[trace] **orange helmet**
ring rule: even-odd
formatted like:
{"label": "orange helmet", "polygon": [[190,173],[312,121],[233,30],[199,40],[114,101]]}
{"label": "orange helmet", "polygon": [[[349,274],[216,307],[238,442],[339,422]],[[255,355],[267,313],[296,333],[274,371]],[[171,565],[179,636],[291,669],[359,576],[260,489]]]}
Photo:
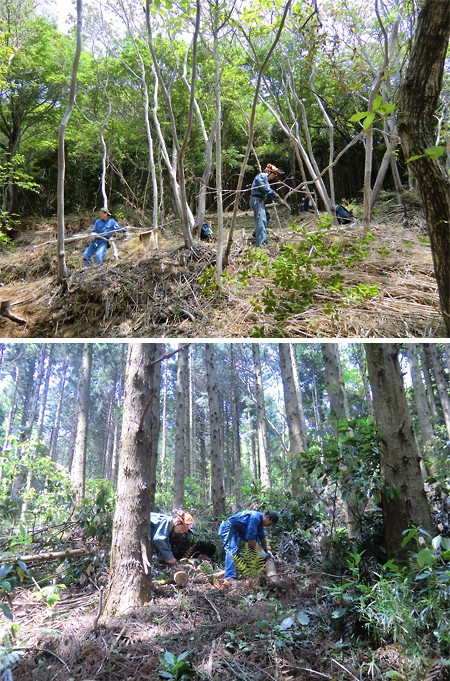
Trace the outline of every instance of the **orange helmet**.
{"label": "orange helmet", "polygon": [[192,515],[184,511],[176,511],[176,515],[174,519],[174,524],[177,525],[181,524],[186,527],[186,531],[190,531],[195,534],[199,534],[198,533],[195,528],[195,524]]}
{"label": "orange helmet", "polygon": [[272,164],[268,163],[266,167],[264,172],[269,173],[267,174],[272,173],[276,175],[280,174],[284,174],[285,173]]}

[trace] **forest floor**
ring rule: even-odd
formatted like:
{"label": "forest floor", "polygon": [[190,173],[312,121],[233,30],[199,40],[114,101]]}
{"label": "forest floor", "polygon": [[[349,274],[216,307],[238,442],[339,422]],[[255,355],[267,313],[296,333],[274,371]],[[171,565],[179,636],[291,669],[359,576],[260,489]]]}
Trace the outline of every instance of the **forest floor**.
{"label": "forest floor", "polygon": [[395,642],[371,647],[361,636],[344,634],[333,627],[332,613],[336,607],[324,589],[326,577],[322,574],[319,563],[310,558],[301,562],[301,569],[288,562],[276,562],[282,581],[282,588],[270,587],[263,576],[239,580],[232,588],[225,587],[222,577],[201,584],[190,583],[183,589],[172,584],[155,585],[153,599],[140,608],[118,617],[109,618],[101,615],[95,632],[94,619],[98,610],[99,592],[93,585],[69,588],[62,592],[61,600],[50,608],[32,598],[29,590],[19,589],[14,602],[14,620],[20,629],[13,646],[22,655],[11,667],[13,681],[153,681],[161,678],[166,651],[178,657],[187,651],[186,664],[197,672],[196,679],[219,679],[223,681],[311,681],[330,680],[337,681],[386,679],[386,675],[404,680],[410,659]]}
{"label": "forest floor", "polygon": [[[197,243],[194,250],[184,249],[180,235],[166,230],[160,237],[159,251],[144,252],[136,230],[117,238],[120,259],[114,261],[110,249],[102,266],[83,267],[82,253],[90,239],[67,242],[66,261],[69,274],[68,291],[58,285],[56,247],[56,225],[39,219],[33,229],[21,230],[8,247],[0,248],[0,301],[10,301],[11,312],[25,322],[20,324],[0,316],[0,336],[6,338],[280,338],[345,337],[404,338],[445,337],[426,224],[419,209],[411,207],[406,221],[398,208],[386,202],[384,210],[375,217],[369,240],[363,241],[361,222],[339,227],[323,227],[311,213],[293,217],[285,206],[278,208],[279,223],[272,219],[268,246],[258,250],[251,243],[253,217],[249,211],[239,214],[230,260],[220,290],[214,283],[215,243]],[[66,236],[89,232],[89,221],[73,216],[68,220]],[[230,215],[225,214],[225,227],[230,224]]]}

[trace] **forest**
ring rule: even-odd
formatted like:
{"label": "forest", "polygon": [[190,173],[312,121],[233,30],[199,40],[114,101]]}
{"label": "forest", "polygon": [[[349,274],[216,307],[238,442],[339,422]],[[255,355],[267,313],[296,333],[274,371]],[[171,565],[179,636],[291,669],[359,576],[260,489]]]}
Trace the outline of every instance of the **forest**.
{"label": "forest", "polygon": [[[146,2],[118,0],[78,4],[62,29],[49,0],[5,0],[0,9],[0,184],[2,192],[0,247],[2,298],[0,322],[2,337],[158,337],[447,337],[449,329],[448,234],[439,227],[449,221],[448,74],[449,4],[447,0],[350,2],[253,2]],[[270,162],[285,172],[272,185],[286,203],[273,208],[267,249],[259,250],[252,245],[253,217],[249,204],[251,182]],[[109,253],[106,267],[83,270],[82,255],[100,207],[107,206],[127,234],[117,238],[118,261]],[[148,232],[159,234],[160,251],[144,251],[138,239]],[[344,225],[337,223],[336,206],[343,204],[354,216]],[[198,242],[203,222],[211,222],[214,242]],[[230,325],[227,313],[237,309],[239,329]],[[307,198],[312,211],[301,211]]]}
{"label": "forest", "polygon": [[[450,436],[450,343],[255,342],[21,343],[7,341],[0,343],[0,609],[0,670],[5,680],[30,681],[82,679],[242,679],[442,681],[449,678],[450,521],[448,459]],[[236,511],[275,509],[280,520],[267,530],[274,571],[244,544],[235,559],[239,577],[231,586],[224,581],[225,552],[217,532],[221,522]],[[193,515],[197,534],[174,535],[171,548],[188,583],[181,587],[149,539],[151,512],[170,514],[180,508]]]}

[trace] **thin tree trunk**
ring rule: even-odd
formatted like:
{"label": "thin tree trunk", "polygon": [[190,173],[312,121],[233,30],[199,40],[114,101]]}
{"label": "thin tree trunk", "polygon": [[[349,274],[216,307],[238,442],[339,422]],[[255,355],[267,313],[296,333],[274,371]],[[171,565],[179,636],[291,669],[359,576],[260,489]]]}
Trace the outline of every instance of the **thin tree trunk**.
{"label": "thin tree trunk", "polygon": [[57,237],[58,259],[58,282],[67,288],[67,283],[68,273],[65,261],[64,236],[64,192],[65,170],[65,163],[64,140],[66,128],[70,118],[74,104],[78,66],[82,47],[82,0],[77,0],[77,18],[76,41],[76,49],[72,67],[72,72],[68,103],[59,127],[58,138],[58,173],[57,196],[57,225],[58,233]]}
{"label": "thin tree trunk", "polygon": [[[339,436],[337,426],[337,422],[345,419],[349,419],[349,412],[347,395],[343,378],[338,345],[333,343],[322,343],[321,346],[325,369],[329,397],[332,413],[331,421],[335,420],[335,435],[338,442]],[[354,538],[360,535],[359,522],[361,515],[361,510],[355,495],[356,494],[355,483],[351,475],[348,475],[340,490],[345,493],[345,505],[347,521],[347,529],[349,537]]]}
{"label": "thin tree trunk", "polygon": [[237,405],[238,398],[237,389],[237,385],[236,368],[234,358],[234,348],[232,343],[230,343],[231,382],[231,400],[232,422],[233,446],[234,478],[234,486],[236,505],[239,509],[241,500],[241,451],[239,415]]}
{"label": "thin tree trunk", "polygon": [[295,357],[295,347],[291,344],[279,343],[279,349],[280,365],[283,387],[286,415],[289,431],[289,452],[291,479],[291,487],[293,495],[296,496],[300,493],[301,489],[302,470],[299,455],[305,452],[306,429],[306,424],[303,409],[302,398],[298,376],[297,364]]}
{"label": "thin tree trunk", "polygon": [[252,348],[254,364],[255,382],[256,414],[257,426],[257,435],[259,455],[260,481],[263,488],[269,489],[270,485],[270,467],[267,436],[265,406],[259,344],[253,342]]}
{"label": "thin tree trunk", "polygon": [[63,403],[64,390],[66,383],[66,376],[69,363],[65,362],[60,373],[60,381],[58,393],[57,406],[55,415],[55,419],[51,434],[51,438],[49,448],[49,456],[52,461],[56,461],[56,449],[61,418],[62,405]]}
{"label": "thin tree trunk", "polygon": [[434,426],[438,425],[441,419],[438,410],[431,374],[430,369],[430,361],[427,353],[425,344],[420,344],[418,347],[421,367],[423,372],[430,411],[432,422]]}
{"label": "thin tree trunk", "polygon": [[425,451],[425,458],[427,458],[427,452],[434,440],[434,433],[424,385],[420,369],[416,345],[413,343],[408,343],[406,346],[413,383],[413,389],[422,438],[422,444]]}
{"label": "thin tree trunk", "polygon": [[224,478],[222,453],[220,445],[220,419],[219,398],[218,394],[219,390],[214,358],[214,344],[210,343],[205,343],[205,354],[207,378],[207,386],[209,406],[210,424],[211,456],[211,494],[213,506],[213,512],[216,517],[225,513],[225,501]]}
{"label": "thin tree trunk", "polygon": [[438,349],[435,344],[427,344],[427,349],[429,350],[433,366],[434,374],[439,398],[441,405],[448,437],[450,440],[450,408],[449,385],[444,376],[441,357]]}
{"label": "thin tree trunk", "polygon": [[71,468],[71,481],[76,493],[76,500],[78,505],[84,497],[85,485],[85,473],[89,410],[93,347],[93,343],[85,343],[83,349],[83,353],[77,403],[77,420],[75,445],[74,450]]}
{"label": "thin tree trunk", "polygon": [[174,508],[181,508],[184,503],[184,487],[186,454],[185,449],[185,423],[188,419],[188,397],[186,393],[187,377],[187,365],[188,361],[187,352],[187,348],[180,344],[180,351],[178,355],[177,382],[176,417],[176,426],[173,481],[174,483]]}
{"label": "thin tree trunk", "polygon": [[364,389],[365,399],[367,404],[369,417],[372,421],[375,419],[374,415],[373,402],[368,378],[366,368],[366,363],[365,358],[363,352],[363,347],[360,343],[356,343],[354,347],[356,351],[357,360]]}

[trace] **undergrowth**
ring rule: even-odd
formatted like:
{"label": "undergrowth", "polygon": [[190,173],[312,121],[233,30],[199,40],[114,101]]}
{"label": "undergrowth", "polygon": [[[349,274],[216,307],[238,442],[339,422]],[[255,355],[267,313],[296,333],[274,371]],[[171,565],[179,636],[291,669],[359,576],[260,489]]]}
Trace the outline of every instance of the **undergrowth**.
{"label": "undergrowth", "polygon": [[[275,321],[281,328],[286,320],[291,316],[305,312],[312,305],[316,292],[323,290],[340,295],[340,307],[347,307],[372,298],[380,292],[377,285],[369,286],[360,283],[355,286],[346,286],[343,270],[350,269],[356,262],[360,262],[369,256],[368,244],[375,238],[370,232],[367,237],[357,236],[347,237],[341,233],[336,240],[336,234],[330,232],[332,221],[331,216],[319,217],[316,231],[309,232],[305,226],[294,223],[288,226],[294,235],[300,237],[300,243],[285,244],[279,257],[273,260],[260,248],[252,248],[244,252],[242,260],[243,268],[237,278],[242,285],[248,285],[254,277],[264,278],[267,282],[260,296],[254,296],[251,300],[254,311],[273,315]],[[333,316],[338,315],[338,306],[330,301],[324,305],[324,311]],[[263,329],[257,328],[252,335],[260,337],[264,334]]]}

